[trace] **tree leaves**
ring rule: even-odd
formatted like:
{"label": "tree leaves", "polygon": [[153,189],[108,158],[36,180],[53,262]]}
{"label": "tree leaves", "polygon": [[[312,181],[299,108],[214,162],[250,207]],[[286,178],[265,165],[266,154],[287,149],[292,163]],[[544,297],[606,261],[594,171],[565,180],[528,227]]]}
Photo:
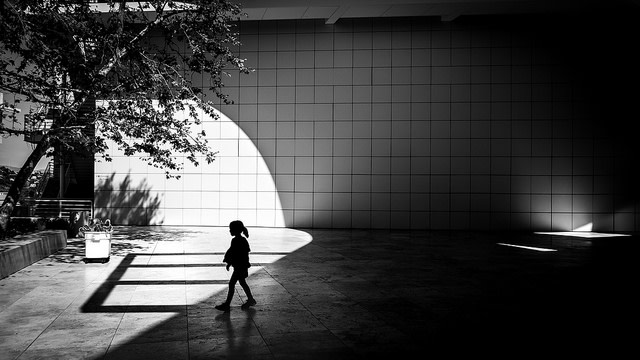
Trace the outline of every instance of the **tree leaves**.
{"label": "tree leaves", "polygon": [[[243,73],[251,71],[232,51],[239,46],[238,36],[234,31],[235,22],[240,15],[240,7],[226,0],[178,2],[170,1],[152,1],[132,4],[115,1],[97,4],[50,1],[17,0],[5,2],[5,10],[0,16],[3,36],[0,40],[0,90],[16,94],[47,109],[56,109],[60,112],[47,135],[58,150],[100,154],[108,161],[107,146],[109,139],[127,155],[138,155],[161,168],[177,171],[181,169],[180,154],[196,165],[201,157],[210,162],[217,154],[209,148],[204,131],[198,131],[201,114],[217,117],[214,104],[233,102],[222,91],[224,69],[231,66]],[[219,99],[207,99],[207,92],[192,83],[192,74],[200,74],[207,79],[209,93]],[[102,106],[90,108],[93,99],[98,99]]]}

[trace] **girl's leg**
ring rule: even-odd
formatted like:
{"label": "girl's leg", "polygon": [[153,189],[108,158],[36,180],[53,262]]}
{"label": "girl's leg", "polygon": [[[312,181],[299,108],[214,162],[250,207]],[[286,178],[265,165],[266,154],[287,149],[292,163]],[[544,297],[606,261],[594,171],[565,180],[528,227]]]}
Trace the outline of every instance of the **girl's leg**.
{"label": "girl's leg", "polygon": [[246,295],[248,299],[248,300],[252,300],[253,298],[251,291],[245,279],[243,278],[238,279],[238,280]]}
{"label": "girl's leg", "polygon": [[235,287],[236,283],[238,280],[234,273],[231,277],[229,283],[228,295],[227,296],[226,304],[230,304],[232,300],[234,295]]}
{"label": "girl's leg", "polygon": [[219,305],[215,306],[216,309],[226,312],[230,310],[230,304],[234,295],[235,285],[237,281],[238,280],[236,276],[232,275],[229,281],[229,287],[226,302]]}

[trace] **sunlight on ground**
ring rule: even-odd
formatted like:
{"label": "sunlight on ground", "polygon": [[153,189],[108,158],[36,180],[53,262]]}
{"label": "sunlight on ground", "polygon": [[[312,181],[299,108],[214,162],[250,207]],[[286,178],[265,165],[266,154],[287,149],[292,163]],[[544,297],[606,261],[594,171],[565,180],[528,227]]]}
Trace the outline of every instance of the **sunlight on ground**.
{"label": "sunlight on ground", "polygon": [[552,235],[565,236],[585,238],[602,238],[615,237],[619,237],[632,236],[628,234],[614,233],[603,233],[583,231],[569,231],[567,232],[535,232],[535,234],[544,235]]}
{"label": "sunlight on ground", "polygon": [[498,245],[512,247],[520,248],[524,249],[537,251],[544,252],[551,252],[558,251],[554,249],[535,247],[519,245],[504,243],[497,243]]}
{"label": "sunlight on ground", "polygon": [[[88,312],[109,312],[120,311],[124,307],[130,312],[175,312],[182,306],[199,304],[227,291],[228,282],[233,270],[227,271],[222,260],[230,240],[227,228],[202,228],[199,232],[184,233],[181,239],[157,241],[152,248],[130,253],[126,255],[90,300],[93,306]],[[285,228],[250,228],[249,242],[251,247],[249,276],[254,274],[310,243],[313,236],[303,231]],[[237,285],[237,293],[244,296],[242,289]],[[155,233],[151,232],[147,235],[151,239],[155,238]],[[169,228],[173,231],[179,231],[179,228]],[[156,233],[163,232],[161,226]],[[127,236],[120,234],[120,238]]]}
{"label": "sunlight on ground", "polygon": [[578,227],[571,231],[545,232],[534,232],[535,234],[544,235],[553,235],[574,237],[587,238],[600,238],[615,237],[632,236],[628,234],[616,233],[605,233],[593,232],[593,224],[591,222]]}

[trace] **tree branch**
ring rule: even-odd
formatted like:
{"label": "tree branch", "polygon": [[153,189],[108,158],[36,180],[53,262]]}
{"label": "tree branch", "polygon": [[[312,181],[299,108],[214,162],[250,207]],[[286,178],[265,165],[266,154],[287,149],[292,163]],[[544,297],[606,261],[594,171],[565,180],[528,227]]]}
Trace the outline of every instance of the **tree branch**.
{"label": "tree branch", "polygon": [[[178,14],[186,12],[187,10],[182,11],[176,11],[169,15],[165,15],[161,11],[153,22],[147,24],[134,38],[129,41],[129,45],[133,44],[138,41],[149,32],[151,28],[163,22],[168,18],[178,15]],[[126,48],[120,48],[116,50],[114,55],[109,61],[98,73],[98,74],[102,76],[106,76],[111,70],[119,60],[127,54]]]}
{"label": "tree branch", "polygon": [[4,126],[0,126],[0,134],[6,134],[10,136],[19,136],[28,133],[28,131],[23,130],[19,130],[8,128]]}

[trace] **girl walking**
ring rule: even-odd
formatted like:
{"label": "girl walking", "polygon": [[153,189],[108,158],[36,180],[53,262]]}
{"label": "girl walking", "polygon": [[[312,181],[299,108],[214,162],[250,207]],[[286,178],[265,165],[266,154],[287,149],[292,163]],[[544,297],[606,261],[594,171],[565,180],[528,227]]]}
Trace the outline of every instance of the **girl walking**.
{"label": "girl walking", "polygon": [[214,307],[222,311],[229,311],[235,288],[236,282],[239,282],[247,297],[247,301],[242,306],[243,309],[257,304],[245,279],[248,277],[248,269],[251,265],[249,262],[249,256],[250,248],[247,239],[249,237],[248,230],[240,220],[230,222],[229,227],[230,234],[233,236],[230,247],[225,254],[223,261],[226,265],[227,272],[232,265],[233,267],[233,272],[229,282],[229,287],[226,302]]}

